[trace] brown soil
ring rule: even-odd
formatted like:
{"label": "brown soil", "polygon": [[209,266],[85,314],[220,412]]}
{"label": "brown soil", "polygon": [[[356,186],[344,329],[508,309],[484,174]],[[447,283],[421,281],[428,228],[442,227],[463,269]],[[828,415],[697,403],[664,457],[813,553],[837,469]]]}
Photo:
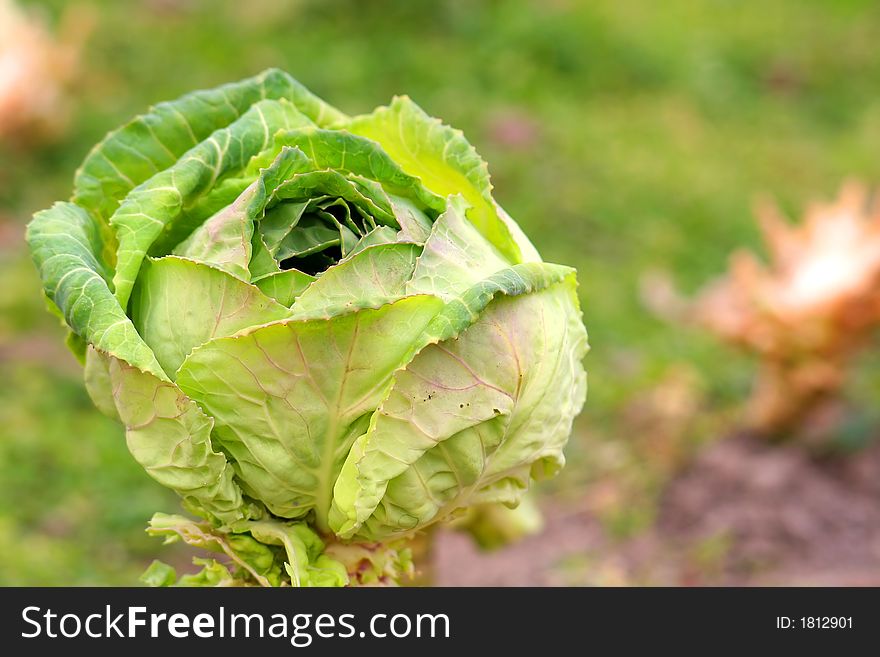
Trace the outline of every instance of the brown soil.
{"label": "brown soil", "polygon": [[479,553],[467,536],[446,531],[438,534],[433,562],[435,584],[448,586],[529,585],[689,585],[712,584],[749,585],[880,585],[880,443],[853,455],[821,458],[811,456],[797,446],[775,446],[749,436],[735,436],[720,441],[704,450],[667,488],[660,502],[656,526],[632,539],[617,542],[608,536],[600,522],[583,508],[555,506],[545,508],[546,526],[544,533],[491,553]]}

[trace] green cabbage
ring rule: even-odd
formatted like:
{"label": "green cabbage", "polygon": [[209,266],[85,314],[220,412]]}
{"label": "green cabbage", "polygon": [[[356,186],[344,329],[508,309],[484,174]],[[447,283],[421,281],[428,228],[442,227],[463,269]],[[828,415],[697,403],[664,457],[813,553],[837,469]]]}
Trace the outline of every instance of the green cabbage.
{"label": "green cabbage", "polygon": [[[545,263],[517,225],[493,200],[487,167],[461,133],[430,117],[405,96],[364,116],[349,117],[321,101],[282,71],[270,70],[253,78],[158,105],[107,136],[91,151],[76,174],[72,199],[35,215],[26,236],[46,292],[72,331],[68,342],[84,363],[86,386],[97,407],[125,424],[128,449],[150,476],[183,496],[185,506],[203,520],[157,515],[149,531],[221,553],[227,561],[201,560],[204,570],[183,583],[346,584],[365,553],[376,571],[372,581],[394,580],[411,566],[404,541],[413,533],[480,504],[516,505],[532,479],[552,474],[564,463],[562,450],[585,397],[586,377],[581,363],[587,348],[572,268]],[[168,583],[177,579],[157,564],[146,581]]]}

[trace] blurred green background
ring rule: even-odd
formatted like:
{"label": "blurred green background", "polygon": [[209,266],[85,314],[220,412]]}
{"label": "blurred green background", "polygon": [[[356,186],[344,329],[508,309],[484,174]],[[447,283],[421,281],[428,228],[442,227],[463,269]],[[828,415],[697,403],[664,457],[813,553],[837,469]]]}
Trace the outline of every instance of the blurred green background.
{"label": "blurred green background", "polygon": [[[348,113],[366,112],[402,92],[465,133],[490,165],[498,200],[530,235],[546,260],[575,265],[593,350],[587,360],[592,390],[569,448],[569,465],[562,477],[541,489],[558,500],[587,497],[611,536],[632,536],[650,526],[661,485],[694,448],[719,436],[750,388],[751,364],[697,331],[663,322],[646,309],[639,289],[653,271],[667,272],[688,293],[723,270],[730,250],[760,241],[750,208],[757,194],[770,194],[791,212],[798,212],[810,198],[831,196],[844,178],[880,179],[880,5],[869,0],[734,2],[598,0],[419,1],[295,0],[147,0],[124,2],[107,1],[84,4],[95,20],[72,92],[73,112],[67,131],[51,144],[0,148],[0,584],[131,584],[160,548],[143,534],[145,522],[155,510],[176,511],[177,500],[150,480],[128,456],[121,429],[94,410],[81,385],[79,369],[62,347],[62,331],[44,310],[37,279],[23,250],[22,229],[33,212],[68,196],[74,170],[89,148],[109,130],[156,101],[247,76],[269,66],[284,68],[318,94]],[[696,411],[670,429],[635,411],[633,404],[672,380],[683,384]],[[54,26],[74,1],[21,2],[43,13]],[[858,388],[866,399],[880,387],[869,375]]]}

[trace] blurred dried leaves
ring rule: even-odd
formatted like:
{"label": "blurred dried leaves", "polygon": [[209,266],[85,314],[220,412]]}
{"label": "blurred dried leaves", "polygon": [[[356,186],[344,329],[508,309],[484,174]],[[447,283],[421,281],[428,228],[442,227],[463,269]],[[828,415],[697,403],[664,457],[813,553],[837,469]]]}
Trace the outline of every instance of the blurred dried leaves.
{"label": "blurred dried leaves", "polygon": [[74,3],[65,8],[56,34],[50,29],[44,17],[37,12],[21,8],[11,0],[0,0],[0,142],[21,146],[52,140],[62,134],[67,124],[71,108],[70,100],[79,65],[80,54],[95,22],[94,12],[89,6]]}
{"label": "blurred dried leaves", "polygon": [[844,185],[835,202],[811,205],[800,224],[790,224],[774,206],[763,202],[757,212],[770,260],[764,265],[752,252],[740,251],[733,254],[728,272],[702,290],[689,310],[692,319],[727,341],[759,355],[761,368],[748,406],[748,422],[754,429],[775,435],[804,429],[807,423],[831,420],[849,365],[880,322],[880,205],[864,186],[853,182]]}

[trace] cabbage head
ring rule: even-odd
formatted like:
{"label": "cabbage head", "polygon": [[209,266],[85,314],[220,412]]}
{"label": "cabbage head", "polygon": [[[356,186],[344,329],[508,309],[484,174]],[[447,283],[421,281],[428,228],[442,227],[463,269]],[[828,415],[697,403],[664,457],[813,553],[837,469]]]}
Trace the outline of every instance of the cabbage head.
{"label": "cabbage head", "polygon": [[[493,199],[487,166],[461,133],[430,117],[405,95],[366,115],[348,116],[319,99],[283,71],[269,70],[255,77],[159,104],[111,133],[92,149],[76,173],[72,198],[36,214],[26,235],[50,305],[70,328],[68,344],[84,365],[86,387],[97,408],[124,424],[129,452],[153,479],[178,493],[195,518],[156,514],[149,531],[217,552],[220,559],[199,559],[202,572],[182,578],[179,584],[335,585],[394,582],[411,568],[405,542],[417,532],[481,504],[517,505],[532,479],[551,475],[564,464],[563,449],[585,397],[586,379],[581,361],[587,351],[573,268],[545,263],[518,226]],[[150,583],[173,583],[177,576],[157,562],[145,576]]]}

